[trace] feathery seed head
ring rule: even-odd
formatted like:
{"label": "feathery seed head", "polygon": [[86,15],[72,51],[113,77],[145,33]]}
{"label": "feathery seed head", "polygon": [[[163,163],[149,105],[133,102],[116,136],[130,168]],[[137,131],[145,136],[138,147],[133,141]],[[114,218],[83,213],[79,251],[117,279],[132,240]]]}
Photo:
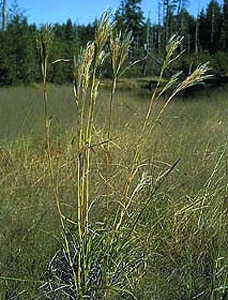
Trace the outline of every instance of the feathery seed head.
{"label": "feathery seed head", "polygon": [[114,32],[113,32],[110,37],[110,47],[112,64],[113,72],[115,76],[119,76],[121,72],[121,68],[126,60],[128,55],[132,39],[132,35],[131,32],[125,32],[123,35],[121,31],[118,35]]}
{"label": "feathery seed head", "polygon": [[179,58],[182,54],[182,52],[177,54],[178,55],[174,56],[176,51],[181,44],[184,38],[183,36],[179,36],[175,34],[170,38],[168,43],[166,47],[166,53],[164,61],[164,68],[165,68],[169,65],[175,60]]}
{"label": "feathery seed head", "polygon": [[177,92],[181,91],[191,86],[195,85],[212,76],[213,75],[209,75],[206,73],[210,70],[209,63],[210,62],[206,62],[206,63],[200,65],[195,69],[193,73],[186,78],[177,88]]}
{"label": "feathery seed head", "polygon": [[78,61],[76,65],[75,72],[74,74],[77,82],[78,88],[79,89],[83,89],[81,90],[86,91],[88,87],[89,83],[90,73],[94,59],[95,51],[95,44],[93,43],[88,43],[86,48],[79,54]]}
{"label": "feathery seed head", "polygon": [[52,26],[47,24],[48,25],[43,25],[40,30],[37,37],[36,42],[38,50],[40,51],[41,65],[43,77],[46,77],[47,73],[47,63],[50,46],[53,40],[54,36],[54,31]]}
{"label": "feathery seed head", "polygon": [[108,11],[104,13],[98,22],[95,34],[96,55],[97,64],[98,62],[99,64],[103,57],[103,50],[107,42],[109,35],[110,35],[111,27],[109,20],[110,18],[110,14]]}

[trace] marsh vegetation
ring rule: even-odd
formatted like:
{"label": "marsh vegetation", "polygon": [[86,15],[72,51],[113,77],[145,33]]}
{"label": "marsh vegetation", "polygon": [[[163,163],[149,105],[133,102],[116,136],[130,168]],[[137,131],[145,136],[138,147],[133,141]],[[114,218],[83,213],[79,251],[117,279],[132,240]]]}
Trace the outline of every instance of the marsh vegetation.
{"label": "marsh vegetation", "polygon": [[[195,295],[202,299],[217,299],[227,284],[227,117],[226,92],[216,91],[209,95],[190,99],[177,99],[172,102],[154,132],[145,137],[146,146],[143,154],[144,160],[136,180],[141,181],[145,169],[155,179],[169,168],[180,157],[180,163],[164,182],[145,210],[142,218],[138,237],[141,241],[140,253],[147,256],[147,272],[134,279],[138,282],[136,292],[140,299],[192,299]],[[49,259],[61,246],[61,234],[58,216],[54,202],[48,186],[48,176],[43,128],[43,117],[42,92],[38,87],[1,89],[1,154],[0,158],[1,170],[1,290],[1,299],[38,299],[38,288],[44,279],[43,275]],[[70,86],[48,87],[52,117],[52,140],[53,160],[58,176],[60,199],[65,215],[73,219],[76,217],[75,165],[74,160],[75,152],[74,148],[75,118],[73,97]],[[116,192],[121,191],[125,171],[129,164],[138,130],[148,103],[148,93],[140,90],[122,90],[116,94],[113,112],[113,125],[112,168]],[[96,200],[97,204],[92,214],[94,221],[102,219],[106,214],[103,201],[105,184],[94,176],[92,183],[91,199]],[[96,115],[97,133],[102,132],[107,123],[108,110],[106,104],[109,93],[105,89],[100,92]],[[103,149],[96,148],[95,153],[98,157],[96,164],[97,172],[104,167]],[[141,206],[147,196],[142,194],[136,204]]]}
{"label": "marsh vegetation", "polygon": [[[138,89],[117,89],[118,78],[123,70],[131,39],[129,35],[117,34],[111,27],[105,14],[98,25],[94,42],[89,43],[79,56],[75,68],[76,86],[52,86],[47,83],[48,51],[52,28],[43,27],[38,38],[43,78],[43,84],[25,88],[21,87],[2,89],[0,101],[1,108],[0,129],[1,143],[0,162],[1,204],[0,209],[1,227],[0,270],[0,299],[205,299],[227,299],[227,187],[227,121],[226,90],[218,90],[192,98],[174,98],[179,91],[198,82],[206,76],[207,64],[199,65],[189,77],[180,82],[173,76],[164,87],[159,87],[165,68],[180,56],[176,52],[181,42],[180,37],[174,36],[167,46],[158,84],[152,93]],[[108,54],[111,60],[113,75],[110,90],[102,85],[101,77],[102,65]],[[110,48],[106,54],[107,42]],[[172,87],[171,93],[165,94]]]}

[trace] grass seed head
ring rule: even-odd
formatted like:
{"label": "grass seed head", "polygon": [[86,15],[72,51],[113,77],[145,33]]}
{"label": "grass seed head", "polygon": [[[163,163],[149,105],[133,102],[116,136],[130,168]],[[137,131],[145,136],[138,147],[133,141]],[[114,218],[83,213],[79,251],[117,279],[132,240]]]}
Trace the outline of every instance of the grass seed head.
{"label": "grass seed head", "polygon": [[51,44],[54,38],[54,33],[53,26],[47,24],[42,26],[39,32],[36,40],[37,48],[38,48],[40,52],[41,64],[43,78],[44,76],[46,79],[47,72],[47,63],[50,47]]}
{"label": "grass seed head", "polygon": [[181,44],[184,38],[185,37],[181,36],[175,34],[175,35],[172,36],[169,41],[166,48],[166,55],[164,60],[164,64],[165,68],[169,65],[175,60],[179,58],[182,53],[182,52],[179,53],[175,56],[176,51]]}
{"label": "grass seed head", "polygon": [[212,76],[213,75],[207,74],[209,70],[210,72],[209,62],[207,62],[205,63],[200,65],[195,69],[193,73],[188,76],[185,80],[180,83],[176,90],[178,92],[179,92],[191,86],[195,85]]}
{"label": "grass seed head", "polygon": [[117,77],[121,75],[121,69],[125,62],[128,56],[129,51],[132,39],[132,35],[131,32],[125,32],[123,35],[121,31],[118,35],[114,32],[112,32],[110,39],[110,49],[111,53],[112,67],[114,75],[115,76]]}
{"label": "grass seed head", "polygon": [[95,50],[95,45],[93,42],[89,42],[84,50],[82,50],[78,58],[78,63],[77,61],[74,74],[77,82],[78,90],[83,90],[81,91],[86,92],[88,88],[89,84],[89,80],[92,66],[94,60]]}
{"label": "grass seed head", "polygon": [[103,60],[104,54],[104,48],[110,35],[111,28],[110,21],[110,14],[108,11],[104,13],[98,22],[95,34],[96,55],[96,64],[100,64]]}

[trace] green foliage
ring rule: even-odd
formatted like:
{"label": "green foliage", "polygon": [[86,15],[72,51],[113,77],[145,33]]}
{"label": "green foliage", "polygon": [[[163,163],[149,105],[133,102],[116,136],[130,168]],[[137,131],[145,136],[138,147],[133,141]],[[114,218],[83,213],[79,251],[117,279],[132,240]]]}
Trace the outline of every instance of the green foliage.
{"label": "green foliage", "polygon": [[1,4],[2,5],[1,10],[1,30],[5,30],[6,26],[6,0],[3,0]]}
{"label": "green foliage", "polygon": [[121,5],[120,6],[116,12],[115,17],[117,24],[118,30],[128,31],[132,32],[133,38],[135,42],[142,32],[142,30],[144,23],[144,18],[143,13],[141,7],[141,0],[124,0],[126,1],[121,1]]}
{"label": "green foliage", "polygon": [[[161,22],[157,25],[155,20],[148,20],[145,24],[143,12],[141,8],[141,1],[128,1],[123,1],[113,16],[113,20],[116,25],[117,30],[126,31],[126,29],[132,33],[132,37],[131,46],[129,50],[130,55],[129,62],[142,59],[142,62],[135,66],[127,75],[133,77],[158,75],[158,70],[161,65],[156,63],[162,60],[166,43],[173,34],[179,33],[185,37],[181,45],[181,49],[186,49],[186,54],[190,56],[194,54],[201,56],[201,52],[208,52],[211,56],[209,60],[213,60],[213,56],[217,53],[227,53],[227,4],[225,0],[223,7],[213,0],[209,3],[206,12],[202,11],[197,19],[190,15],[186,9],[186,3],[181,1],[173,1],[165,3],[164,12]],[[43,81],[39,70],[40,64],[39,55],[35,49],[35,40],[39,29],[35,25],[28,24],[25,14],[16,2],[8,12],[9,16],[3,30],[0,31],[0,86],[7,86]],[[57,84],[72,83],[73,79],[74,65],[72,62],[77,58],[81,50],[89,41],[94,40],[96,21],[90,24],[82,25],[73,23],[69,18],[64,24],[54,24],[54,39],[50,51],[50,61],[48,81]],[[110,71],[110,67],[107,63],[107,69],[102,76],[111,77]],[[62,61],[57,64],[50,64],[60,59]],[[168,17],[164,14],[167,10]],[[221,69],[219,66],[214,69]]]}
{"label": "green foliage", "polygon": [[206,15],[204,12],[201,12],[199,19],[199,37],[201,42],[200,44],[203,50],[208,50],[210,54],[214,54],[218,49],[222,49],[222,44],[224,38],[222,35],[222,27],[223,17],[221,7],[217,1],[212,0],[209,4],[206,11]]}
{"label": "green foliage", "polygon": [[215,73],[227,74],[228,72],[228,60],[227,53],[221,52],[223,51],[218,51],[214,56],[211,64]]}
{"label": "green foliage", "polygon": [[1,48],[1,57],[2,63],[0,67],[1,69],[1,84],[8,85],[15,85],[19,83],[30,83],[36,80],[37,73],[37,69],[35,57],[36,54],[34,44],[35,30],[34,26],[28,25],[26,19],[21,20],[16,16],[8,26],[6,31],[0,31],[2,47]]}

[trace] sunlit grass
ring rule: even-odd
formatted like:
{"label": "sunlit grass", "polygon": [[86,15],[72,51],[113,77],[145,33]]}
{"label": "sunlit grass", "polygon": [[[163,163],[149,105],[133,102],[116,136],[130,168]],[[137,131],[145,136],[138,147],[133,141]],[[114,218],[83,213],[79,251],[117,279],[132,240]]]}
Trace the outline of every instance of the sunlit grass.
{"label": "sunlit grass", "polygon": [[[183,297],[190,300],[195,294],[205,293],[202,299],[207,299],[210,287],[219,288],[218,284],[222,286],[227,266],[226,246],[227,228],[227,205],[226,201],[227,189],[227,125],[226,93],[214,91],[209,95],[187,100],[177,99],[172,102],[154,132],[146,137],[146,145],[143,155],[145,165],[150,165],[152,174],[155,178],[163,172],[179,157],[181,161],[170,177],[166,180],[161,189],[144,214],[141,224],[145,250],[151,256],[145,282],[141,278],[138,298],[149,299],[154,295],[159,299],[175,299]],[[35,88],[7,89],[8,103],[1,97],[1,107],[4,112],[4,119],[0,119],[1,125],[1,151],[0,155],[1,177],[1,281],[1,299],[7,299],[21,293],[21,299],[35,298],[48,259],[61,243],[59,231],[58,219],[51,194],[47,187],[48,173],[45,156],[40,143],[42,139],[42,105],[38,104],[40,91]],[[74,131],[71,129],[75,126],[71,106],[71,92],[69,87],[50,87],[50,100],[52,104],[53,124],[62,124],[54,129],[59,133],[53,141],[54,166],[58,169],[60,198],[65,214],[73,219],[75,215],[74,204],[75,192],[72,188],[75,173],[73,148]],[[126,166],[130,164],[137,132],[148,103],[147,96],[139,91],[122,91],[117,93],[113,109],[113,143],[112,150],[115,190],[121,187],[127,171]],[[95,117],[98,124],[97,131],[102,130],[108,122],[105,102],[109,94],[105,90],[100,93],[100,103]],[[94,218],[102,219],[103,212],[98,209],[103,209],[102,192],[104,185],[95,181],[91,195],[92,199],[99,195],[98,206],[94,211]],[[98,159],[97,163],[102,169],[105,162]],[[14,125],[23,124],[28,113],[26,127]],[[5,128],[11,133],[6,140]],[[29,114],[32,105],[37,109]],[[18,117],[11,113],[15,109]],[[214,274],[217,269],[220,273]],[[7,282],[2,277],[8,278]]]}

